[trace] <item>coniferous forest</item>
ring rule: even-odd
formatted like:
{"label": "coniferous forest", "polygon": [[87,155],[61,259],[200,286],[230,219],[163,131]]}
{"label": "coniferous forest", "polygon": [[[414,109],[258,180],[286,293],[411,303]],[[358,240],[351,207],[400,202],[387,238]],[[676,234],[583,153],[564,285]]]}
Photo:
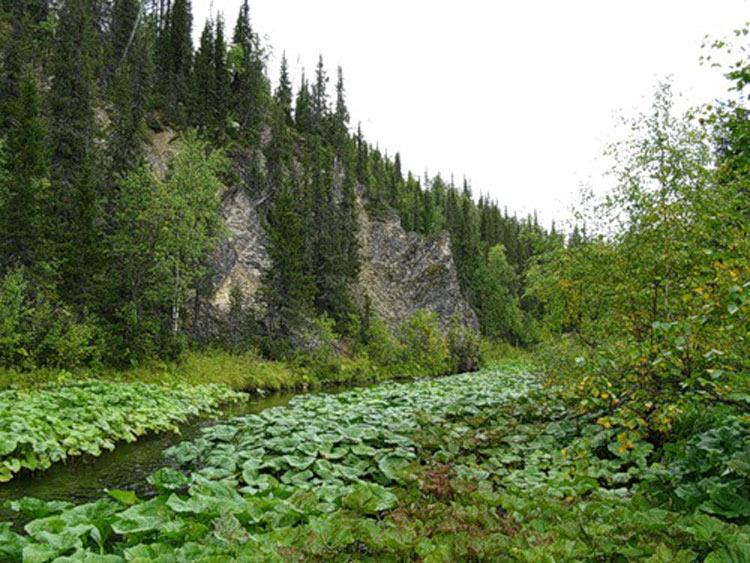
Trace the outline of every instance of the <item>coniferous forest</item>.
{"label": "coniferous forest", "polygon": [[[750,226],[747,26],[705,46],[704,63],[722,67],[727,96],[681,114],[668,81],[654,91],[651,109],[627,119],[627,135],[610,146],[612,188],[605,196],[585,192],[570,229],[544,228],[535,214],[521,218],[468,182],[404,169],[401,154],[382,151],[350,117],[344,69],[324,62],[293,77],[284,55],[277,76],[269,76],[270,47],[258,36],[249,0],[234,14],[213,13],[195,36],[191,0],[0,0],[0,561],[72,561],[750,561]],[[470,316],[446,318],[422,308],[395,322],[383,317],[366,292],[363,228],[373,223],[397,226],[414,245],[447,240],[458,293],[431,292],[465,304]],[[209,308],[230,233],[225,215],[227,195],[239,190],[255,203],[267,255],[253,304],[234,286],[221,319]]]}
{"label": "coniferous forest", "polygon": [[[524,277],[532,258],[560,237],[541,228],[535,218],[516,218],[485,197],[475,198],[466,180],[458,186],[439,177],[421,179],[402,169],[400,155],[385,155],[350,124],[343,71],[329,72],[322,59],[295,90],[285,59],[277,80],[266,76],[267,50],[253,30],[248,4],[243,4],[230,37],[221,13],[205,23],[198,46],[193,46],[191,2],[7,2],[3,24],[3,155],[4,185],[2,266],[6,293],[17,293],[27,314],[18,319],[24,358],[3,357],[6,367],[74,367],[95,362],[124,367],[153,358],[176,359],[190,343],[189,319],[183,314],[192,296],[205,290],[211,255],[223,238],[219,198],[222,187],[233,183],[231,160],[245,159],[245,190],[268,193],[273,203],[266,213],[271,262],[263,283],[264,314],[257,315],[256,337],[288,338],[298,320],[328,316],[342,336],[352,332],[350,318],[365,314],[348,292],[359,271],[358,218],[361,200],[374,218],[395,211],[405,229],[428,236],[448,231],[463,294],[476,308],[485,334],[523,345],[533,341],[538,305],[523,296]],[[148,149],[154,134],[167,129],[179,132],[181,149],[165,177],[154,177]],[[27,326],[35,314],[48,325],[35,334]],[[509,293],[501,299],[486,299],[498,286]],[[503,270],[497,278],[488,268]]]}

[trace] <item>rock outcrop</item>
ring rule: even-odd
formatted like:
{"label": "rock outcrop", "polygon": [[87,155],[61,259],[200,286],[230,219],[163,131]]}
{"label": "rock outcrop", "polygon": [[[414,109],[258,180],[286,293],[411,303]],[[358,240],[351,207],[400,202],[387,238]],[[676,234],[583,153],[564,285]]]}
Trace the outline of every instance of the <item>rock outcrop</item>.
{"label": "rock outcrop", "polygon": [[[456,317],[466,325],[478,331],[478,322],[475,313],[462,294],[447,234],[425,237],[404,230],[395,212],[374,218],[360,205],[360,239],[363,268],[353,289],[354,298],[362,304],[369,296],[372,309],[393,328],[420,308],[437,313],[441,326],[445,327]],[[208,291],[196,301],[193,313],[194,331],[205,336],[222,328],[222,321],[232,308],[233,292],[241,294],[243,307],[261,308],[258,291],[261,287],[263,271],[270,265],[263,219],[269,204],[268,194],[251,191],[253,166],[262,167],[264,162],[251,162],[253,157],[246,154],[233,157],[235,184],[222,195],[223,217],[229,234],[213,257],[214,275]],[[166,174],[169,161],[174,154],[174,132],[167,130],[154,135],[147,156],[156,174],[162,177]]]}
{"label": "rock outcrop", "polygon": [[360,296],[369,296],[373,308],[392,328],[419,309],[425,309],[436,313],[444,327],[455,317],[476,330],[478,326],[476,315],[462,295],[450,247],[450,241],[447,234],[426,237],[405,231],[395,213],[381,219],[371,219],[363,209],[360,215],[360,238],[362,257],[362,267],[355,291]]}
{"label": "rock outcrop", "polygon": [[[379,219],[370,218],[365,210],[361,208],[359,234],[362,258],[362,269],[354,289],[354,297],[362,303],[368,296],[373,310],[393,327],[418,310],[425,309],[435,312],[444,328],[455,317],[474,329],[478,328],[476,315],[461,292],[447,234],[427,238],[415,233],[406,233],[395,213]],[[264,196],[251,197],[243,188],[234,188],[226,193],[223,199],[223,212],[229,235],[215,258],[216,276],[213,295],[209,305],[214,315],[228,314],[230,308],[232,291],[240,291],[245,305],[260,307],[257,299],[263,270],[270,264],[266,248],[266,236],[261,218],[266,201]]]}
{"label": "rock outcrop", "polygon": [[234,287],[241,292],[244,306],[257,307],[257,293],[261,286],[262,273],[270,264],[266,246],[266,234],[262,224],[260,209],[264,200],[263,196],[252,198],[243,188],[234,188],[225,193],[223,199],[223,216],[229,235],[215,257],[216,278],[214,282],[214,292],[210,304],[217,312],[228,313],[231,306],[231,294]]}

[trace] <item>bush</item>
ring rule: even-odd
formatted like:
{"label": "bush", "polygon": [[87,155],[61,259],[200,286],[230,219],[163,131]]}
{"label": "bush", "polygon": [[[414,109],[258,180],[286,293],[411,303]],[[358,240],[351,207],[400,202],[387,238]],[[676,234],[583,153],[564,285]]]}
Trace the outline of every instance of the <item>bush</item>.
{"label": "bush", "polygon": [[96,364],[99,359],[98,332],[90,322],[78,322],[66,308],[33,291],[21,268],[7,274],[0,283],[0,366],[7,368],[18,368],[22,370],[31,370],[39,367],[72,369],[80,366]]}
{"label": "bush", "polygon": [[454,317],[451,322],[447,336],[450,353],[454,363],[454,370],[461,373],[474,371],[478,370],[480,366],[480,339],[476,332],[462,323],[459,318]]}
{"label": "bush", "polygon": [[489,339],[481,339],[479,352],[480,358],[480,362],[482,366],[494,365],[503,363],[509,360],[521,359],[529,354],[517,348],[505,341]]}
{"label": "bush", "polygon": [[401,355],[401,345],[392,332],[381,318],[377,317],[372,317],[369,322],[367,331],[365,337],[365,342],[364,349],[369,358],[376,364],[383,367],[392,366],[398,363],[398,359]]}
{"label": "bush", "polygon": [[446,374],[452,372],[453,364],[447,342],[442,334],[436,314],[425,310],[419,310],[402,323],[398,331],[398,337],[401,347],[401,353],[400,362],[403,375],[418,376],[432,376]]}

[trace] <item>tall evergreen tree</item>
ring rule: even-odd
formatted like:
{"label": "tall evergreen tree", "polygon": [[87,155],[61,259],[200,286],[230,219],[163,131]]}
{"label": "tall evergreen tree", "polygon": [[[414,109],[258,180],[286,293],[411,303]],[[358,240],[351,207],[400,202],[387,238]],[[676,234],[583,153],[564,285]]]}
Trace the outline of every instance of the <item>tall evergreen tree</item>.
{"label": "tall evergreen tree", "polygon": [[335,126],[334,140],[337,146],[341,146],[348,137],[348,129],[350,117],[349,111],[346,102],[346,98],[342,66],[339,66],[337,70],[336,97],[336,102],[334,116],[334,128]]}
{"label": "tall evergreen tree", "polygon": [[363,136],[361,125],[358,125],[355,141],[356,145],[356,174],[357,182],[366,188],[369,188],[370,182],[369,157],[367,144]]}
{"label": "tall evergreen tree", "polygon": [[312,85],[311,96],[311,102],[312,112],[315,128],[315,132],[321,135],[325,134],[326,130],[326,122],[328,117],[329,111],[327,87],[329,79],[325,68],[322,55],[320,55],[316,69],[315,83]]}
{"label": "tall evergreen tree", "polygon": [[300,133],[307,134],[312,134],[314,131],[314,119],[312,107],[311,95],[307,81],[303,70],[299,89],[295,102],[295,123],[296,127]]}
{"label": "tall evergreen tree", "polygon": [[11,125],[6,132],[7,152],[6,162],[2,174],[5,178],[6,192],[0,200],[0,272],[6,271],[12,265],[21,265],[39,276],[48,267],[47,240],[47,227],[44,216],[44,207],[48,186],[48,161],[46,145],[46,128],[41,112],[41,102],[33,70],[28,66],[21,76],[17,94],[8,105]]}
{"label": "tall evergreen tree", "polygon": [[49,99],[51,163],[52,215],[54,222],[55,255],[60,267],[63,296],[82,306],[91,294],[93,273],[97,265],[97,223],[100,201],[94,174],[95,158],[94,140],[96,132],[93,108],[95,92],[93,69],[97,43],[92,20],[91,3],[87,0],[66,0],[61,8],[51,68],[53,78]]}
{"label": "tall evergreen tree", "polygon": [[110,47],[109,51],[110,55],[109,68],[110,73],[114,73],[122,63],[133,42],[136,37],[140,16],[141,8],[141,4],[139,0],[115,0],[113,5],[112,14],[112,20],[110,30]]}
{"label": "tall evergreen tree", "polygon": [[287,59],[285,53],[282,56],[279,80],[279,83],[275,93],[275,99],[278,106],[282,112],[288,126],[293,126],[292,107],[292,86],[289,74]]}
{"label": "tall evergreen tree", "polygon": [[306,226],[299,205],[299,194],[292,189],[289,183],[285,182],[276,197],[268,218],[268,251],[271,265],[263,274],[262,298],[267,308],[268,325],[273,335],[284,338],[289,337],[302,319],[311,312],[314,287],[307,266],[306,251],[307,253]]}
{"label": "tall evergreen tree", "polygon": [[209,18],[205,23],[200,39],[199,47],[195,55],[193,78],[193,90],[192,121],[204,135],[208,135],[208,131],[213,123],[212,117],[214,92],[214,69],[213,62],[215,46],[214,28],[213,23]]}
{"label": "tall evergreen tree", "polygon": [[190,103],[192,65],[193,64],[192,21],[192,9],[190,0],[174,0],[169,6],[163,32],[164,37],[159,46],[162,52],[161,65],[161,90],[162,96],[165,101],[168,115],[179,124],[185,124]]}
{"label": "tall evergreen tree", "polygon": [[111,133],[108,146],[109,180],[111,182],[123,177],[129,170],[140,165],[143,159],[144,121],[151,93],[151,86],[153,74],[153,49],[150,31],[146,25],[133,21],[134,26],[127,53],[123,52],[112,81],[111,96],[113,107],[111,122]]}
{"label": "tall evergreen tree", "polygon": [[234,32],[232,49],[233,55],[233,76],[232,81],[233,113],[240,127],[241,134],[251,140],[256,138],[263,119],[270,95],[270,89],[268,81],[265,75],[265,65],[264,56],[256,36],[251,27],[248,1],[244,0],[241,6]]}
{"label": "tall evergreen tree", "polygon": [[[361,267],[361,263],[359,235],[359,215],[356,186],[356,173],[352,164],[354,160],[351,155],[345,154],[342,161],[345,170],[343,178],[342,196],[339,210],[340,220],[339,234],[341,241],[342,270],[347,283],[352,282],[357,278]],[[351,151],[351,145],[346,145],[345,153]]]}
{"label": "tall evergreen tree", "polygon": [[230,85],[230,80],[227,63],[227,46],[224,33],[224,19],[220,12],[216,19],[212,61],[213,71],[213,95],[211,100],[213,107],[213,122],[214,140],[219,143],[224,135],[229,111]]}

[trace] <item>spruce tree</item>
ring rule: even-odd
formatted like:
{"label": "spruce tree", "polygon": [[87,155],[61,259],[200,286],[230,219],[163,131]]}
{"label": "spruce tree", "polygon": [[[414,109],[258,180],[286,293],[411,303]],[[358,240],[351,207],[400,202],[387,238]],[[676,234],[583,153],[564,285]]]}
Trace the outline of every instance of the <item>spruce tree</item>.
{"label": "spruce tree", "polygon": [[41,102],[33,70],[28,66],[22,74],[16,95],[8,104],[10,125],[6,133],[7,162],[3,172],[6,188],[0,207],[0,272],[7,271],[11,265],[23,266],[34,273],[37,280],[49,268],[46,236],[48,235],[44,218],[44,206],[48,188],[48,161],[46,144],[46,128],[41,112]]}
{"label": "spruce tree", "polygon": [[339,66],[337,70],[336,97],[336,102],[334,116],[334,142],[340,150],[348,137],[348,129],[350,117],[349,111],[346,102],[345,89],[342,68]]}
{"label": "spruce tree", "polygon": [[51,165],[51,200],[56,260],[59,264],[63,295],[72,302],[83,305],[91,294],[94,271],[98,265],[97,248],[98,237],[97,224],[100,202],[94,171],[96,157],[94,139],[96,132],[93,108],[95,93],[95,84],[93,72],[96,47],[96,38],[92,22],[91,3],[87,0],[66,0],[61,8],[57,33],[57,40],[51,63],[52,84],[49,98]]}
{"label": "spruce tree", "polygon": [[368,189],[370,184],[370,173],[368,147],[362,132],[361,125],[358,125],[355,141],[356,145],[356,177],[358,183]]}
{"label": "spruce tree", "polygon": [[342,253],[340,232],[341,220],[334,194],[333,177],[333,155],[320,138],[314,137],[312,141],[311,160],[310,212],[308,229],[311,237],[310,262],[316,286],[315,303],[317,310],[338,319],[348,306],[346,295],[346,273],[342,268]]}
{"label": "spruce tree", "polygon": [[352,165],[353,159],[350,155],[346,155],[343,160],[345,170],[343,180],[342,195],[339,212],[340,218],[339,235],[341,239],[342,270],[348,282],[353,282],[357,277],[361,268],[361,263],[359,235],[359,215],[356,186],[356,175]]}
{"label": "spruce tree", "polygon": [[115,0],[113,5],[112,14],[112,20],[110,30],[110,47],[109,52],[111,58],[108,65],[111,73],[115,72],[117,68],[121,65],[135,38],[140,17],[140,12],[141,8],[139,0]]}
{"label": "spruce tree", "polygon": [[275,93],[275,100],[285,119],[287,126],[293,126],[292,107],[292,86],[289,74],[287,59],[285,53],[282,56],[279,83]]}
{"label": "spruce tree", "polygon": [[259,42],[251,26],[248,0],[244,0],[239,13],[233,36],[233,61],[234,73],[231,85],[233,114],[240,127],[241,135],[247,139],[252,140],[256,139],[267,107],[270,96],[269,84],[264,71],[264,56]]}
{"label": "spruce tree", "polygon": [[199,47],[195,55],[193,78],[192,122],[203,135],[208,135],[209,128],[214,124],[212,118],[214,90],[214,68],[213,64],[215,45],[215,40],[213,28],[213,22],[209,19],[205,23],[201,36]]}
{"label": "spruce tree", "polygon": [[188,109],[190,105],[191,79],[193,60],[192,25],[192,10],[190,0],[174,0],[169,7],[163,32],[163,39],[160,43],[159,48],[162,54],[161,61],[161,93],[166,105],[167,115],[178,124],[184,124],[187,120]]}
{"label": "spruce tree", "polygon": [[213,89],[211,101],[213,106],[213,121],[212,125],[214,141],[221,142],[225,132],[229,109],[230,87],[230,80],[227,62],[227,46],[224,34],[224,24],[223,15],[219,13],[216,20],[212,62],[213,70]]}
{"label": "spruce tree", "polygon": [[[108,180],[114,184],[131,169],[140,165],[144,155],[144,120],[150,97],[153,72],[153,54],[150,31],[146,25],[139,23],[132,31],[132,38],[127,53],[124,52],[115,71],[110,90],[113,107],[111,122],[111,133],[108,146]],[[112,201],[115,197],[109,194]]]}
{"label": "spruce tree", "polygon": [[313,134],[315,127],[312,106],[311,95],[307,81],[303,70],[299,89],[295,102],[295,124],[298,131],[303,134]]}
{"label": "spruce tree", "polygon": [[289,181],[288,177],[293,167],[293,144],[290,128],[287,123],[286,114],[283,108],[277,105],[272,110],[271,138],[266,148],[267,172],[270,192],[279,192]]}
{"label": "spruce tree", "polygon": [[400,212],[401,206],[401,196],[403,189],[403,177],[401,167],[400,153],[397,153],[394,161],[390,169],[389,179],[388,202],[393,209]]}
{"label": "spruce tree", "polygon": [[325,68],[322,55],[320,55],[317,63],[315,80],[311,90],[311,101],[312,115],[314,123],[315,132],[323,137],[327,132],[327,123],[329,111],[327,87],[329,79]]}
{"label": "spruce tree", "polygon": [[268,325],[273,335],[285,338],[289,337],[302,319],[311,312],[314,287],[307,266],[306,250],[307,252],[306,225],[299,207],[300,197],[285,181],[276,197],[268,218],[268,243],[267,247],[271,265],[264,273],[261,297],[266,306]]}

